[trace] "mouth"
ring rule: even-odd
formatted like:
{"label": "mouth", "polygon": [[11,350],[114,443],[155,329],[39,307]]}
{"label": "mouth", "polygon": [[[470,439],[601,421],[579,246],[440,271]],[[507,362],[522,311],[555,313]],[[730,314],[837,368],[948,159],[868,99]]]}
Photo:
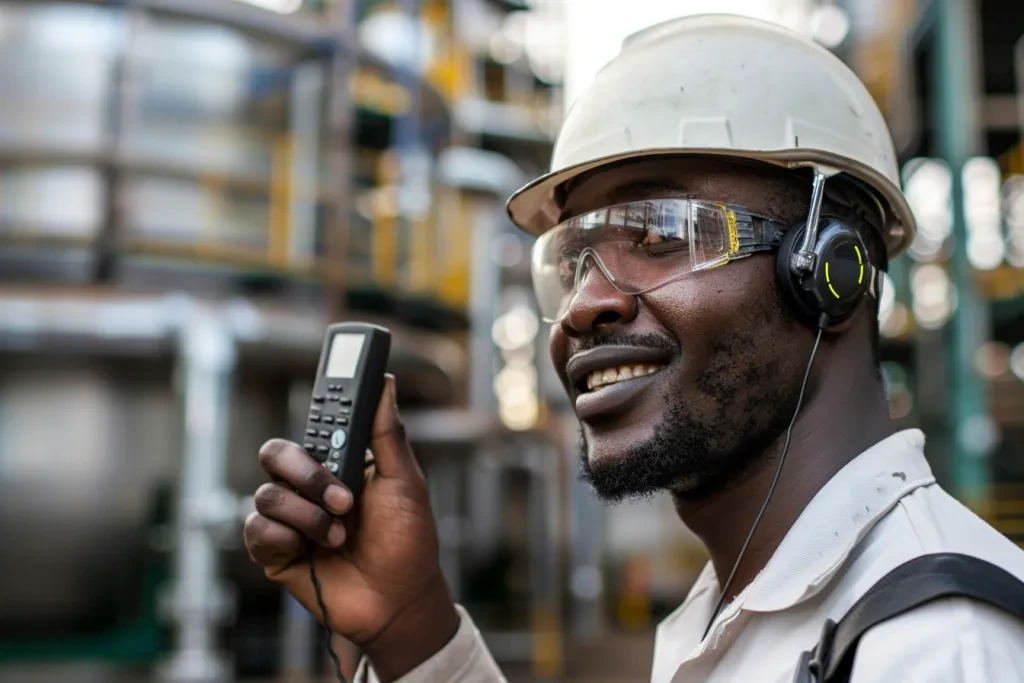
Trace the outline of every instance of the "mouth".
{"label": "mouth", "polygon": [[656,376],[667,367],[672,355],[661,349],[631,346],[605,346],[572,356],[566,367],[567,375],[573,391],[577,416],[582,421],[625,408],[656,380]]}
{"label": "mouth", "polygon": [[643,377],[656,373],[666,366],[658,364],[639,364],[634,366],[628,365],[623,365],[616,368],[610,368],[596,370],[586,376],[584,393],[624,381]]}

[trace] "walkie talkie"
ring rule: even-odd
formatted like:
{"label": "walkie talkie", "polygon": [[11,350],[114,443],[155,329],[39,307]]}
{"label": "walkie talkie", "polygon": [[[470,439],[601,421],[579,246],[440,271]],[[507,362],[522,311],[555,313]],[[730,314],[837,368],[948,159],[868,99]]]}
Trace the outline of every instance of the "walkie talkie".
{"label": "walkie talkie", "polygon": [[384,384],[384,376],[390,349],[391,333],[383,327],[362,323],[336,323],[327,328],[322,349],[305,432],[304,449],[333,474],[356,496],[361,492],[364,479],[365,453],[370,441],[373,423]]}
{"label": "walkie talkie", "polygon": [[[384,385],[384,375],[390,351],[391,333],[383,327],[362,323],[336,323],[327,328],[320,358],[305,431],[304,449],[342,482],[356,499],[363,489],[366,451],[370,442],[374,420]],[[316,570],[316,546],[311,544],[309,552],[310,576],[327,635],[327,646],[333,662],[338,681],[344,683],[340,661],[334,649],[327,612]]]}

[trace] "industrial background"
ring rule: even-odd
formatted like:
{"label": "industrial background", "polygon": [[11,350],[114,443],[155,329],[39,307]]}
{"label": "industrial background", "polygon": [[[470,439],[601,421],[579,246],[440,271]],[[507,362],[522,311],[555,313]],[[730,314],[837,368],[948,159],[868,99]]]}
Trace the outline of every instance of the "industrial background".
{"label": "industrial background", "polygon": [[379,322],[395,332],[391,363],[414,447],[427,473],[441,532],[443,565],[458,599],[468,607],[512,681],[646,681],[655,624],[680,602],[706,558],[665,500],[604,509],[574,477],[575,420],[550,367],[529,281],[529,242],[504,217],[505,196],[545,168],[562,112],[629,32],[671,16],[711,9],[758,15],[807,33],[845,59],[866,83],[890,121],[921,232],[908,255],[892,265],[880,314],[885,375],[894,419],[926,430],[933,467],[942,483],[1016,542],[1024,543],[1024,4],[1017,0],[258,0],[0,0],[0,681],[190,683],[327,680],[323,642],[310,616],[266,579],[242,551],[240,529],[262,477],[255,452],[267,438],[300,435],[325,324],[346,318]]}

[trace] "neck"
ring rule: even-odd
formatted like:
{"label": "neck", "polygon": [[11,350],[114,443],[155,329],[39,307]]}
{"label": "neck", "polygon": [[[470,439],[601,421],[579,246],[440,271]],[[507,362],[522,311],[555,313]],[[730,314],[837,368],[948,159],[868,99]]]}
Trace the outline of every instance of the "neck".
{"label": "neck", "polygon": [[[839,470],[863,451],[896,431],[889,417],[884,390],[873,374],[853,371],[850,364],[833,364],[827,376],[813,383],[830,390],[809,393],[794,425],[790,447],[774,494],[743,557],[727,596],[730,601],[750,583],[764,567],[798,517],[814,496]],[[768,466],[754,467],[750,473],[727,489],[700,500],[691,500],[675,495],[674,502],[680,518],[704,542],[721,587],[729,576],[774,478],[786,435],[784,431],[754,461]],[[832,387],[845,387],[845,391],[834,391]]]}

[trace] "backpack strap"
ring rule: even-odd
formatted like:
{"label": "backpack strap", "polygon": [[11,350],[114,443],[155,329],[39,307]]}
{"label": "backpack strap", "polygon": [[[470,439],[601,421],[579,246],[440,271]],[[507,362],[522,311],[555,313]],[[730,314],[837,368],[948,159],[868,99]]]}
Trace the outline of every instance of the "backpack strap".
{"label": "backpack strap", "polygon": [[812,652],[804,652],[799,661],[795,683],[844,683],[850,680],[855,652],[860,639],[872,627],[932,601],[943,598],[964,597],[988,604],[1024,621],[1024,582],[1003,569],[979,558],[953,553],[938,553],[915,558],[897,567],[871,587],[850,609],[838,623],[827,619],[820,640]]}

